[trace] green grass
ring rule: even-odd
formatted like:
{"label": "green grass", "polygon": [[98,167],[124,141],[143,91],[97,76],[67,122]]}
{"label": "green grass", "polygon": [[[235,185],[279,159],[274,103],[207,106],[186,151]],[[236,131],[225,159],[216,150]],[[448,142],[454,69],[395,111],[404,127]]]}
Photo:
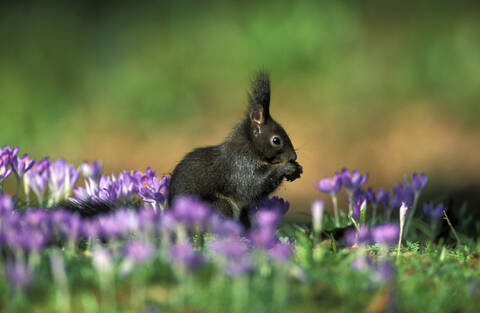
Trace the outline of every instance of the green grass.
{"label": "green grass", "polygon": [[[120,262],[115,267],[114,274],[105,280],[105,273],[96,272],[92,266],[89,250],[73,253],[67,249],[49,248],[42,253],[34,282],[24,291],[9,288],[0,271],[0,308],[9,312],[127,312],[142,312],[146,309],[156,312],[316,312],[446,312],[476,312],[480,301],[478,283],[480,279],[479,260],[480,245],[471,240],[459,247],[448,244],[428,241],[416,242],[407,241],[398,257],[394,250],[379,245],[354,247],[342,247],[340,242],[334,244],[331,239],[320,240],[313,238],[309,228],[296,225],[283,225],[278,232],[282,239],[293,240],[295,245],[294,257],[287,263],[282,264],[262,263],[262,257],[258,256],[256,270],[250,274],[232,278],[227,277],[212,265],[206,265],[193,272],[184,272],[178,267],[170,265],[159,256],[136,268],[128,274],[122,276]],[[367,267],[359,270],[352,267],[353,260],[364,257],[374,262],[388,261],[395,269],[390,279],[381,280],[374,270]],[[54,253],[64,257],[68,282],[62,289],[52,277],[49,258]]]}

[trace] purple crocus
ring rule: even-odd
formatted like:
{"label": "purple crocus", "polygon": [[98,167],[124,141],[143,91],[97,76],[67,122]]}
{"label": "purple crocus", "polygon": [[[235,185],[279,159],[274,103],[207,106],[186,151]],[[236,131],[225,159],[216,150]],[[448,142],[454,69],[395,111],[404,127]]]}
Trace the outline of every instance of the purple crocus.
{"label": "purple crocus", "polygon": [[128,243],[125,248],[125,253],[126,257],[133,261],[135,263],[142,263],[148,260],[152,257],[154,252],[154,248],[150,242],[143,240],[135,240]]}
{"label": "purple crocus", "polygon": [[90,220],[83,220],[81,227],[81,234],[87,238],[97,238],[100,232],[100,227],[99,223],[97,219],[94,219]]}
{"label": "purple crocus", "polygon": [[382,204],[385,208],[390,209],[390,203],[391,195],[391,191],[386,191],[382,188],[379,188],[377,191],[376,195],[377,203],[378,203]]}
{"label": "purple crocus", "polygon": [[259,211],[260,210],[271,210],[278,211],[281,215],[285,215],[288,210],[290,205],[289,202],[277,196],[272,196],[274,197],[264,199],[260,201],[256,202],[250,204],[249,208],[251,213],[254,213]]}
{"label": "purple crocus", "polygon": [[334,173],[336,174],[332,177],[325,177],[318,183],[314,180],[314,184],[319,191],[329,194],[330,196],[334,196],[337,195],[340,190],[342,186],[342,175],[338,173]]}
{"label": "purple crocus", "polygon": [[398,225],[396,224],[386,224],[378,226],[377,226],[372,229],[371,230],[371,236],[373,241],[376,242],[386,245],[389,245],[393,244],[398,241],[399,237],[399,234],[400,230]]}
{"label": "purple crocus", "polygon": [[407,185],[400,183],[394,187],[394,195],[391,202],[391,207],[394,208],[398,208],[404,203],[408,206],[410,207],[413,203],[414,192],[412,188],[408,185]]}
{"label": "purple crocus", "polygon": [[221,236],[230,236],[237,237],[242,235],[244,231],[243,226],[236,221],[232,219],[226,219],[217,214],[213,214],[209,221],[209,230]]}
{"label": "purple crocus", "polygon": [[343,180],[343,174],[335,173],[333,177],[325,177],[318,183],[314,180],[314,184],[318,190],[319,190],[330,195],[333,204],[335,223],[336,227],[340,227],[339,215],[338,210],[337,195],[341,188]]}
{"label": "purple crocus", "polygon": [[10,282],[11,285],[19,288],[23,288],[29,285],[32,280],[33,276],[32,271],[28,267],[26,263],[16,260],[18,261],[10,261],[6,263],[6,276]]}
{"label": "purple crocus", "polygon": [[11,174],[13,168],[9,167],[9,163],[7,163],[7,159],[6,157],[2,159],[0,159],[0,184],[2,184],[5,179]]}
{"label": "purple crocus", "polygon": [[0,217],[2,213],[11,212],[13,211],[14,205],[13,200],[11,196],[7,194],[0,194]]}
{"label": "purple crocus", "polygon": [[265,249],[269,249],[273,247],[278,241],[278,237],[277,239],[275,232],[275,229],[271,228],[260,228],[258,229],[250,230],[249,237],[253,245],[257,247]]}
{"label": "purple crocus", "polygon": [[103,275],[107,275],[111,273],[113,269],[114,263],[111,252],[107,249],[98,245],[93,248],[91,253],[92,259],[92,263],[94,267],[98,272],[98,273]]}
{"label": "purple crocus", "polygon": [[20,158],[21,157],[15,156],[17,157],[12,158],[12,166],[13,168],[16,172],[19,177],[23,177],[25,173],[31,169],[35,161],[31,159],[28,155],[29,154],[24,154],[24,156]]}
{"label": "purple crocus", "polygon": [[323,219],[324,211],[324,202],[323,200],[318,198],[319,199],[314,200],[311,207],[312,223],[312,227],[314,232],[317,234],[322,230]]}
{"label": "purple crocus", "polygon": [[208,244],[208,248],[210,252],[214,255],[229,258],[238,258],[247,253],[248,249],[246,242],[239,237],[232,237],[228,238],[223,238],[215,239],[211,240]]}
{"label": "purple crocus", "polygon": [[88,179],[89,178],[99,181],[98,180],[100,177],[102,169],[102,162],[100,161],[93,161],[91,162],[85,162],[80,165],[80,170],[84,178]]}
{"label": "purple crocus", "polygon": [[99,230],[101,235],[106,237],[107,238],[113,238],[119,236],[123,234],[123,229],[120,228],[117,222],[117,219],[111,214],[103,216],[101,216],[98,220],[99,226]]}
{"label": "purple crocus", "polygon": [[212,213],[212,211],[208,205],[195,197],[185,195],[176,197],[173,203],[172,207],[172,211],[176,219],[189,225],[194,225],[199,226],[206,225],[207,222]]}
{"label": "purple crocus", "polygon": [[18,147],[11,148],[11,147],[7,145],[2,148],[0,148],[0,159],[5,160],[3,161],[7,164],[10,164],[12,160],[12,159],[16,157],[19,149]]}
{"label": "purple crocus", "polygon": [[280,215],[279,211],[271,210],[259,210],[254,216],[254,221],[255,225],[259,228],[267,228],[274,229],[279,221],[280,219]]}
{"label": "purple crocus", "polygon": [[54,203],[58,203],[60,200],[67,199],[72,192],[74,186],[78,178],[80,171],[76,169],[73,165],[68,164],[64,159],[60,159],[51,163],[49,170],[50,170],[50,176],[49,185],[52,195],[50,200],[49,205],[53,205]]}
{"label": "purple crocus", "polygon": [[167,197],[168,192],[169,178],[166,176],[160,177],[162,178],[144,176],[141,181],[141,185],[139,189],[139,194],[144,202],[149,203],[156,209],[158,208],[163,210]]}
{"label": "purple crocus", "polygon": [[361,196],[354,199],[352,214],[352,217],[356,220],[358,221],[360,219],[361,211],[363,205],[367,200],[365,197]]}
{"label": "purple crocus", "polygon": [[281,263],[285,262],[289,260],[292,254],[292,247],[290,244],[286,243],[278,243],[268,250],[269,254],[274,261]]}
{"label": "purple crocus", "polygon": [[391,262],[385,261],[381,261],[376,264],[374,270],[374,274],[371,278],[375,281],[382,283],[388,281],[393,275],[395,270]]}
{"label": "purple crocus", "polygon": [[208,250],[210,253],[213,260],[218,262],[223,271],[230,276],[239,276],[249,271],[252,267],[252,262],[250,258],[249,249],[246,241],[240,237],[233,236],[226,238],[220,238],[211,240],[208,245]]}
{"label": "purple crocus", "polygon": [[23,177],[24,186],[25,190],[25,194],[28,196],[30,192],[30,188],[34,192],[40,205],[42,205],[44,199],[48,181],[50,176],[50,172],[49,170],[50,164],[50,160],[47,158],[43,159],[43,160],[35,162],[32,167]]}
{"label": "purple crocus", "polygon": [[345,240],[347,244],[347,245],[362,244],[367,244],[371,243],[371,234],[370,230],[367,226],[361,225],[360,225],[358,229],[350,229],[346,232],[345,236]]}
{"label": "purple crocus", "polygon": [[245,254],[240,257],[235,259],[232,259],[227,262],[223,268],[223,270],[225,274],[231,277],[237,277],[245,274],[249,272],[254,268],[254,264],[249,254]]}
{"label": "purple crocus", "polygon": [[202,256],[199,252],[195,251],[192,245],[188,242],[184,242],[180,243],[177,243],[171,246],[168,252],[169,257],[171,261],[172,261],[174,265],[179,265],[183,268],[189,269],[191,270],[196,268],[202,264],[203,260]]}
{"label": "purple crocus", "polygon": [[365,256],[359,256],[353,259],[351,264],[353,269],[357,271],[361,271],[367,269],[370,265],[371,261]]}
{"label": "purple crocus", "polygon": [[427,183],[428,179],[428,177],[422,172],[421,174],[413,173],[411,181],[406,177],[405,180],[406,180],[408,185],[412,188],[414,193],[416,194],[420,193]]}
{"label": "purple crocus", "polygon": [[354,192],[360,188],[366,181],[369,175],[368,173],[363,175],[362,176],[357,169],[352,172],[351,173],[348,169],[344,168],[341,173],[342,182],[350,196],[354,194]]}
{"label": "purple crocus", "polygon": [[375,206],[377,205],[377,200],[376,193],[374,192],[372,187],[370,186],[368,189],[363,192],[363,196],[365,197],[368,202],[369,203]]}
{"label": "purple crocus", "polygon": [[437,220],[443,216],[443,211],[445,210],[446,212],[446,208],[444,208],[443,203],[439,203],[438,205],[434,206],[434,204],[432,200],[431,202],[423,204],[423,210],[425,214],[430,221],[434,221]]}

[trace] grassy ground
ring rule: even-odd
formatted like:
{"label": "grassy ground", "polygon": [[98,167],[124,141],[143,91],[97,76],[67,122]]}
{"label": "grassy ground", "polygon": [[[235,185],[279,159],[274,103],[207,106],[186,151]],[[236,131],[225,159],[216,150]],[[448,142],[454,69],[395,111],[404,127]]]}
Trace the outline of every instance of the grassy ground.
{"label": "grassy ground", "polygon": [[[96,271],[92,264],[90,251],[72,253],[68,250],[48,249],[43,252],[33,284],[23,291],[9,288],[0,270],[0,307],[7,312],[145,312],[236,312],[357,312],[476,312],[480,301],[478,285],[480,279],[479,260],[480,247],[472,241],[462,246],[427,241],[415,242],[407,241],[398,257],[395,250],[378,244],[371,246],[341,247],[339,242],[333,242],[328,239],[318,241],[312,238],[309,229],[287,225],[279,229],[281,239],[286,233],[294,245],[294,256],[286,263],[278,264],[261,261],[262,257],[258,256],[256,269],[248,274],[229,278],[215,266],[208,264],[196,270],[185,273],[178,266],[159,256],[140,264],[127,274],[121,274],[121,260],[115,266],[112,278],[105,278],[106,273]],[[52,281],[49,258],[52,254],[59,255],[65,260],[66,285]],[[390,268],[382,269],[366,263],[383,264]]]}

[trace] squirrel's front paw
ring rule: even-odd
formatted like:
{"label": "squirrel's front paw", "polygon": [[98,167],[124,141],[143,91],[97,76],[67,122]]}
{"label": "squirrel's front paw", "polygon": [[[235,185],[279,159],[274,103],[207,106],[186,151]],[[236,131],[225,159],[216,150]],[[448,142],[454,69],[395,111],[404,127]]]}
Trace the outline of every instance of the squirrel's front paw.
{"label": "squirrel's front paw", "polygon": [[287,181],[293,181],[298,178],[299,178],[303,171],[302,166],[295,161],[294,161],[286,164],[287,169],[286,174],[285,176]]}

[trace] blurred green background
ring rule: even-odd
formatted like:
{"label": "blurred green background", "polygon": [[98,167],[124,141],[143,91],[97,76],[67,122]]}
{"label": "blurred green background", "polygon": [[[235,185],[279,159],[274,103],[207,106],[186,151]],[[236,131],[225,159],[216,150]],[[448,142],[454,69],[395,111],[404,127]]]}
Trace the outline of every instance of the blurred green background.
{"label": "blurred green background", "polygon": [[249,80],[259,68],[270,71],[272,83],[272,114],[286,129],[298,151],[299,161],[306,170],[301,180],[283,185],[278,192],[290,200],[293,208],[306,210],[317,193],[311,182],[346,166],[370,172],[372,185],[389,187],[413,171],[425,171],[430,177],[429,193],[474,200],[480,188],[480,108],[480,5],[475,1],[343,1],[180,1],[149,4],[90,1],[34,3],[15,1],[0,4],[0,145],[17,145],[35,157],[64,157],[77,164],[83,160],[102,159],[108,173],[151,166],[159,173],[169,173],[184,154],[195,147],[219,143],[244,113]]}

